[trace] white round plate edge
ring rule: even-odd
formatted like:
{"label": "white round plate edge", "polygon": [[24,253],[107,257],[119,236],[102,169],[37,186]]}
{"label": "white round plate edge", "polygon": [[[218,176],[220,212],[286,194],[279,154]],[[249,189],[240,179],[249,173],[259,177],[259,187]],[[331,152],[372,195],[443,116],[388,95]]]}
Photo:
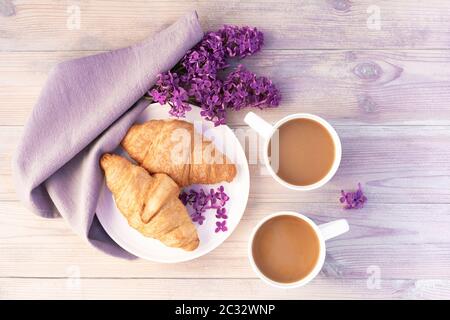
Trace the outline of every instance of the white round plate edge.
{"label": "white round plate edge", "polygon": [[[150,261],[164,263],[176,263],[183,262],[195,259],[207,254],[214,250],[230,237],[239,224],[245,211],[248,202],[250,183],[250,177],[247,159],[244,151],[239,141],[229,126],[224,125],[220,127],[229,130],[236,146],[236,157],[239,161],[238,166],[238,175],[242,175],[245,183],[245,187],[239,190],[246,202],[242,204],[242,209],[233,227],[229,228],[227,232],[223,234],[222,238],[206,250],[202,251],[195,250],[191,252],[185,252],[184,258],[170,259],[158,258],[148,256],[145,252],[137,252],[134,248],[130,247],[128,242],[121,238],[119,231],[114,228],[115,226],[110,224],[107,218],[97,212],[97,216],[101,224],[110,237],[121,247],[125,250],[136,256]],[[140,122],[147,121],[151,119],[168,119],[173,118],[168,115],[168,106],[154,105],[158,108],[157,113],[161,114],[161,117],[150,117],[150,114],[156,110],[150,110],[151,106],[147,108],[140,114],[135,122]],[[98,203],[97,208],[103,205],[105,201],[112,201],[115,207],[115,203],[109,190],[103,181]],[[187,115],[186,120],[192,122],[197,120],[201,120],[200,112],[198,107],[193,106],[191,111]],[[161,244],[158,240],[146,238],[149,241],[153,241],[157,245],[168,250],[183,250],[179,249],[169,248]],[[143,237],[139,232],[128,226],[137,237]],[[127,220],[119,213],[120,215],[119,219]],[[120,153],[122,149],[118,147]]]}

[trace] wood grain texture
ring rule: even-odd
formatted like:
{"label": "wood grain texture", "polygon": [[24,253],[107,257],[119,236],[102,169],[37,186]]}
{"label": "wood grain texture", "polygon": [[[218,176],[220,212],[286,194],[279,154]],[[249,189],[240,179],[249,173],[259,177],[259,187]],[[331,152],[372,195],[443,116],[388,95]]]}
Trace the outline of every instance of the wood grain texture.
{"label": "wood grain texture", "polygon": [[[422,51],[418,50],[400,51],[350,51],[344,50],[322,51],[308,51],[300,50],[286,51],[266,50],[243,61],[248,68],[258,74],[269,76],[280,88],[283,98],[281,107],[264,111],[264,117],[273,122],[286,115],[297,112],[308,112],[322,116],[336,124],[403,125],[450,125],[448,114],[450,95],[450,52],[442,50]],[[0,125],[23,125],[34,104],[51,68],[61,61],[87,55],[94,52],[32,52],[20,53],[2,52],[0,59]],[[234,125],[242,125],[244,115],[247,110],[229,114],[229,122]]]}
{"label": "wood grain texture", "polygon": [[449,214],[449,206],[441,204],[368,204],[364,211],[352,212],[341,210],[337,204],[309,203],[263,203],[251,200],[240,225],[226,242],[208,255],[187,263],[163,265],[142,260],[129,261],[109,257],[91,247],[72,233],[62,219],[46,220],[33,215],[17,202],[0,202],[0,218],[2,222],[0,229],[0,249],[2,256],[0,267],[1,277],[21,278],[47,276],[65,278],[75,266],[83,278],[216,278],[255,278],[247,258],[247,242],[250,232],[260,219],[272,212],[282,210],[298,211],[307,215],[319,224],[341,218],[348,219],[352,231],[328,243],[327,259],[319,279],[367,279],[371,267],[379,268],[381,279],[420,279],[424,280],[441,279],[450,279],[450,269],[446,267],[450,264],[450,238],[447,233],[450,227]]}
{"label": "wood grain texture", "polygon": [[50,278],[16,278],[0,279],[0,299],[28,298],[53,299],[96,299],[100,297],[104,299],[148,299],[156,296],[160,299],[184,299],[188,300],[193,298],[210,300],[219,297],[223,300],[232,299],[268,299],[272,300],[295,299],[359,299],[363,298],[376,299],[383,297],[390,297],[394,299],[438,299],[450,295],[450,284],[444,280],[407,280],[403,279],[383,281],[379,289],[368,289],[366,280],[325,280],[315,279],[308,287],[291,290],[272,289],[257,279],[139,279],[82,279],[78,281],[72,278],[62,279],[48,277]]}
{"label": "wood grain texture", "polygon": [[[450,2],[441,0],[419,1],[328,0],[172,1],[117,0],[63,1],[0,0],[0,299],[25,298],[85,298],[190,299],[194,298],[249,299],[437,299],[450,298],[450,132],[450,42]],[[286,115],[297,112],[310,112],[324,117],[334,125],[343,142],[343,159],[337,175],[322,189],[305,193],[290,192],[277,184],[266,174],[257,154],[258,141],[242,124],[246,110],[229,114],[229,122],[243,142],[248,139],[247,154],[251,162],[251,189],[248,207],[238,228],[224,244],[206,256],[181,264],[163,265],[142,260],[120,260],[102,254],[77,237],[62,219],[46,220],[35,216],[18,202],[11,175],[11,156],[18,142],[26,120],[52,67],[62,61],[129,45],[163,29],[187,11],[197,9],[204,30],[215,29],[225,23],[256,26],[265,32],[266,44],[263,51],[242,61],[251,70],[274,80],[284,96],[281,108],[257,112],[272,123]],[[279,290],[266,286],[252,272],[246,255],[247,241],[252,227],[268,213],[281,210],[301,211],[319,224],[343,217],[350,222],[351,232],[329,242],[325,265],[319,276],[307,287],[294,290]],[[369,199],[366,207],[358,211],[344,211],[338,202],[340,188],[353,189],[361,181]],[[67,28],[68,19],[76,8],[80,7],[80,30]],[[376,12],[380,9],[380,28],[376,28]]]}
{"label": "wood grain texture", "polygon": [[[234,126],[236,134],[246,146],[246,152],[250,163],[251,177],[250,199],[260,202],[295,202],[336,203],[341,188],[354,188],[358,182],[362,183],[370,199],[375,203],[435,203],[450,204],[450,161],[450,126],[335,126],[343,145],[343,154],[341,166],[334,178],[323,188],[304,193],[287,190],[275,182],[264,169],[262,158],[256,151],[257,145],[262,140],[253,140],[253,132],[246,127]],[[0,134],[3,138],[0,147],[0,176],[5,181],[0,188],[0,200],[17,200],[12,184],[11,171],[11,156],[19,140],[22,128],[3,126],[0,130]]]}
{"label": "wood grain texture", "polygon": [[[178,0],[148,1],[144,0],[124,1],[115,0],[103,1],[63,1],[53,0],[33,1],[9,1],[9,6],[2,9],[0,16],[0,49],[12,51],[59,50],[106,50],[126,46],[160,30],[189,10],[197,10],[200,16],[205,30],[214,30],[224,24],[252,25],[266,31],[267,47],[273,49],[364,48],[448,48],[450,5],[449,1],[435,0],[422,1],[418,0],[362,0],[358,1],[342,0],[290,0],[210,1]],[[70,5],[78,5],[80,12],[80,29],[70,28],[70,16],[75,14]],[[379,12],[380,21],[379,25],[373,22]]]}

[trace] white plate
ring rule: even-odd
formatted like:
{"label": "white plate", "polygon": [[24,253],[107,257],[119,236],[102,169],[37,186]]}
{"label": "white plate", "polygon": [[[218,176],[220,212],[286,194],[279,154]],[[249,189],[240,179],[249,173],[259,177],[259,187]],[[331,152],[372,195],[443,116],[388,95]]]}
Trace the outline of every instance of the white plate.
{"label": "white plate", "polygon": [[[236,164],[237,170],[237,175],[231,183],[220,183],[216,185],[204,185],[205,191],[223,185],[230,199],[225,205],[228,217],[227,222],[228,231],[215,233],[215,226],[216,220],[214,211],[210,210],[205,213],[206,219],[202,225],[196,225],[200,241],[200,245],[196,250],[189,252],[180,249],[167,247],[157,240],[146,237],[128,225],[127,221],[117,208],[111,193],[104,182],[101,190],[96,213],[101,224],[114,241],[127,251],[139,257],[157,262],[173,263],[191,260],[206,254],[214,249],[224,242],[237,226],[245,210],[249,193],[249,171],[246,157],[243,149],[239,141],[231,129],[225,125],[216,127],[209,121],[202,120],[199,108],[193,106],[191,111],[187,113],[185,120],[194,123],[197,133],[201,130],[203,135],[213,141],[216,147]],[[166,119],[171,117],[168,113],[169,107],[153,104],[143,111],[136,122],[141,123],[153,119]],[[125,156],[125,151],[119,146],[114,152]],[[192,209],[188,205],[188,210]],[[190,186],[185,189],[194,187]]]}

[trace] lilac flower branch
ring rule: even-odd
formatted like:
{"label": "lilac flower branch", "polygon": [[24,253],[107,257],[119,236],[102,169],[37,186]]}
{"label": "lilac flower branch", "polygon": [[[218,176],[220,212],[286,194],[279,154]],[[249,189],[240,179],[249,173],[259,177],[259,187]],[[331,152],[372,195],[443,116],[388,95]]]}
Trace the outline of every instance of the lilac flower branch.
{"label": "lilac flower branch", "polygon": [[162,104],[169,104],[171,108],[170,114],[177,117],[184,117],[186,113],[191,110],[190,104],[197,105],[202,109],[201,114],[205,119],[213,122],[216,126],[226,123],[226,110],[238,110],[248,107],[257,107],[261,109],[267,107],[278,107],[281,98],[280,93],[271,80],[265,77],[258,77],[244,67],[240,65],[224,79],[220,79],[219,72],[229,67],[228,59],[241,59],[259,52],[264,42],[263,33],[254,28],[226,25],[216,32],[207,32],[199,43],[192,49],[188,51],[179,63],[171,70],[159,75],[155,86],[149,90],[147,98]]}

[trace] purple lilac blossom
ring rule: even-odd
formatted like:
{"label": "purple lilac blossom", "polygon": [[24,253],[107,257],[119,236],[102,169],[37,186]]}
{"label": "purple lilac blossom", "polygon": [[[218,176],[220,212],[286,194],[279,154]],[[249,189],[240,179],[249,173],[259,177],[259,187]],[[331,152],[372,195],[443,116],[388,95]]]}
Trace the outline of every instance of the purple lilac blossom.
{"label": "purple lilac blossom", "polygon": [[239,65],[236,70],[229,74],[227,78],[224,82],[224,102],[229,109],[239,110],[246,107],[258,107],[262,109],[264,106],[269,107],[277,107],[280,101],[280,94],[272,82],[272,81],[265,77],[258,77],[253,73],[247,70],[243,65]]}
{"label": "purple lilac blossom", "polygon": [[240,65],[223,80],[219,78],[219,72],[229,67],[227,60],[235,58],[241,59],[260,51],[264,41],[263,33],[254,28],[226,25],[216,32],[207,32],[199,43],[193,49],[189,50],[173,70],[160,74],[154,87],[148,93],[155,102],[162,104],[168,103],[171,107],[170,114],[177,117],[184,117],[187,111],[191,110],[189,103],[197,105],[201,108],[201,116],[210,121],[216,126],[226,123],[226,109],[239,110],[245,107],[256,107],[261,108],[278,106],[281,97],[279,92],[271,81],[265,77],[258,77]]}
{"label": "purple lilac blossom", "polygon": [[358,189],[354,192],[344,192],[344,190],[341,190],[341,193],[340,202],[346,205],[343,207],[346,209],[358,209],[363,208],[364,204],[367,200],[367,198],[363,193],[360,182],[359,184],[358,182]]}
{"label": "purple lilac blossom", "polygon": [[222,222],[218,221],[216,222],[216,226],[215,233],[218,233],[220,231],[226,232],[228,229],[226,225],[226,221],[228,220],[223,220]]}
{"label": "purple lilac blossom", "polygon": [[226,208],[222,207],[224,208],[218,208],[216,212],[216,218],[221,219],[227,219],[228,217],[226,213]]}
{"label": "purple lilac blossom", "polygon": [[153,100],[161,104],[168,103],[171,107],[170,114],[177,117],[184,117],[186,111],[190,111],[191,109],[190,105],[187,103],[189,97],[186,90],[180,85],[180,79],[177,73],[173,73],[169,71],[159,75],[155,87],[149,93]]}
{"label": "purple lilac blossom", "polygon": [[223,41],[227,57],[237,57],[242,59],[259,51],[264,43],[264,37],[263,33],[257,30],[257,28],[252,28],[247,26],[241,27],[229,25],[226,25],[222,28],[218,32]]}
{"label": "purple lilac blossom", "polygon": [[[221,186],[216,189],[210,189],[208,193],[202,188],[198,190],[191,189],[187,191],[183,191],[179,196],[179,198],[185,206],[191,206],[194,212],[190,214],[192,221],[202,225],[206,218],[204,214],[210,209],[215,210],[216,214],[215,217],[218,219],[223,219],[224,221],[228,218],[227,211],[225,206],[230,197],[227,195],[223,186]],[[226,231],[225,223],[224,225],[225,229],[221,228],[221,231]]]}

